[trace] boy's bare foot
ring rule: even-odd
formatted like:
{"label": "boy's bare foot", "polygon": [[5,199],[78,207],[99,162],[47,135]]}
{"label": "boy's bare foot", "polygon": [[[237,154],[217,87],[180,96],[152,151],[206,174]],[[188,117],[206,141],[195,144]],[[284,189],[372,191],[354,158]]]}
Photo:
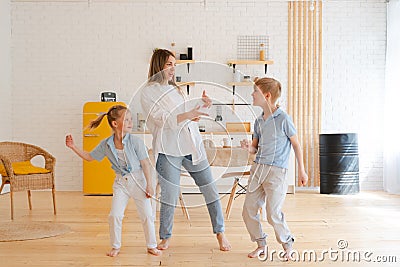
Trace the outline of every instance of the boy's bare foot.
{"label": "boy's bare foot", "polygon": [[293,249],[293,245],[292,247],[293,242],[289,242],[291,243],[286,243],[282,244],[283,248],[285,252],[284,257],[285,260],[288,261],[292,260],[291,254]]}
{"label": "boy's bare foot", "polygon": [[168,249],[169,245],[169,239],[162,239],[160,243],[158,244],[157,249],[162,250],[164,250]]}
{"label": "boy's bare foot", "polygon": [[118,255],[120,251],[120,249],[112,248],[107,254],[107,256],[114,257]]}
{"label": "boy's bare foot", "polygon": [[219,245],[221,251],[227,251],[231,250],[231,246],[229,242],[226,238],[224,234],[225,233],[218,233],[217,236],[217,238]]}
{"label": "boy's bare foot", "polygon": [[160,256],[162,253],[162,251],[156,248],[147,248],[147,252],[152,255],[156,256]]}
{"label": "boy's bare foot", "polygon": [[258,247],[253,251],[248,254],[249,259],[250,258],[255,258],[259,256],[259,255],[263,255],[265,253],[264,248],[266,247]]}

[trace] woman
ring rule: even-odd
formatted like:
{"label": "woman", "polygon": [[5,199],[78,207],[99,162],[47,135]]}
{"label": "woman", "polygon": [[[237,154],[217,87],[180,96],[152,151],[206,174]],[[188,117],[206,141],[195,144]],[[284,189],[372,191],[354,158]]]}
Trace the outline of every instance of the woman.
{"label": "woman", "polygon": [[[153,135],[153,149],[156,160],[156,168],[161,189],[160,229],[159,233],[161,241],[157,248],[163,250],[168,248],[172,230],[174,213],[180,190],[180,178],[182,166],[187,170],[204,196],[213,227],[213,231],[219,243],[220,250],[228,251],[231,247],[224,234],[224,219],[217,189],[213,179],[197,123],[199,117],[207,114],[201,111],[201,104],[191,109],[183,91],[175,84],[175,57],[169,50],[158,49],[153,54],[148,75],[148,84],[142,89],[141,98],[141,104],[147,120],[146,125]],[[202,101],[202,107],[211,107],[211,100],[203,90]]]}

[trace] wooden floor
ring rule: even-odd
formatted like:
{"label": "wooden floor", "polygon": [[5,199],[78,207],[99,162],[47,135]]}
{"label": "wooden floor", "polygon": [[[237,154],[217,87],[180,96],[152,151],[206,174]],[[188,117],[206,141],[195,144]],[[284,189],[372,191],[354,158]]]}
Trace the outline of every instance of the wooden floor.
{"label": "wooden floor", "polygon": [[[333,252],[330,259],[327,253],[324,260],[320,262],[301,260],[297,262],[280,262],[275,253],[273,261],[269,258],[265,261],[247,258],[247,253],[256,246],[250,240],[241,217],[241,212],[244,196],[240,196],[234,202],[231,217],[226,223],[226,233],[234,248],[229,252],[222,252],[218,250],[216,239],[212,232],[207,211],[204,206],[189,209],[191,221],[186,220],[181,210],[176,210],[175,222],[171,247],[159,257],[149,256],[145,251],[144,236],[138,219],[133,201],[129,204],[123,226],[123,246],[120,256],[111,259],[105,255],[109,248],[109,241],[107,217],[110,206],[111,196],[85,196],[77,192],[57,192],[57,200],[58,216],[52,215],[51,192],[32,192],[33,211],[28,211],[26,192],[15,194],[15,221],[50,221],[59,222],[70,226],[73,232],[62,236],[28,241],[8,242],[0,242],[0,266],[192,266],[306,266],[310,265],[327,266],[400,266],[400,196],[390,195],[383,192],[364,192],[357,195],[338,196],[332,195],[322,195],[317,192],[300,192],[293,195],[287,195],[284,210],[288,224],[296,238],[295,248],[301,256],[305,250],[315,250],[320,259],[324,250]],[[0,195],[0,223],[10,221],[9,203],[9,194]],[[354,262],[353,256],[348,263],[342,252],[369,252],[371,262]],[[281,249],[270,226],[265,221],[264,228],[268,235],[269,252]],[[198,203],[200,195],[184,195],[187,203]],[[337,244],[339,239],[348,244],[347,248],[340,250]],[[379,260],[396,261],[396,263],[378,263]],[[225,208],[227,200],[225,196],[222,201]],[[385,259],[379,256],[393,256]],[[158,231],[158,221],[156,225]]]}

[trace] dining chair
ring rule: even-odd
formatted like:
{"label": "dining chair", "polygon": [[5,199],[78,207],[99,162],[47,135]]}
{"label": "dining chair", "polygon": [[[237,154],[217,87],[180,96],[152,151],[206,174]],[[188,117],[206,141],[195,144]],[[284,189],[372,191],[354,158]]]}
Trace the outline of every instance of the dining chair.
{"label": "dining chair", "polygon": [[229,197],[226,209],[226,218],[229,219],[231,212],[233,201],[240,195],[246,193],[247,182],[245,185],[244,180],[248,178],[250,174],[249,170],[254,161],[255,155],[250,154],[245,150],[239,147],[216,147],[212,140],[206,139],[203,141],[206,149],[207,157],[211,167],[225,167],[226,169],[220,178],[225,179],[230,178],[234,178],[232,186],[230,190]]}

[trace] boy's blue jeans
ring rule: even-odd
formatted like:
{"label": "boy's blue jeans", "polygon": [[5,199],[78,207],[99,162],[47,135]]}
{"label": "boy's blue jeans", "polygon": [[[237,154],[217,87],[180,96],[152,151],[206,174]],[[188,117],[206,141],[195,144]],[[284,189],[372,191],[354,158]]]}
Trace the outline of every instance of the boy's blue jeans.
{"label": "boy's blue jeans", "polygon": [[174,213],[180,191],[180,183],[181,167],[183,166],[189,173],[202,193],[206,203],[211,220],[214,234],[224,232],[224,219],[220,201],[216,185],[212,175],[208,161],[206,159],[197,165],[192,165],[192,156],[190,155],[177,157],[163,154],[159,154],[156,165],[161,192],[160,224],[159,233],[160,239],[167,239],[171,237],[174,217]]}

